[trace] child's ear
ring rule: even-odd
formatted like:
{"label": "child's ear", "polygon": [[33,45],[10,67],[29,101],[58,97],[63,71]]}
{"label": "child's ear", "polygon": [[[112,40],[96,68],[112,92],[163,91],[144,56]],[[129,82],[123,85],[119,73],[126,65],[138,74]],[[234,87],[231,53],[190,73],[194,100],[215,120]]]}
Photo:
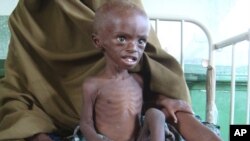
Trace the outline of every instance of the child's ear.
{"label": "child's ear", "polygon": [[96,33],[92,33],[92,40],[96,48],[101,49],[101,41],[99,39],[98,35]]}

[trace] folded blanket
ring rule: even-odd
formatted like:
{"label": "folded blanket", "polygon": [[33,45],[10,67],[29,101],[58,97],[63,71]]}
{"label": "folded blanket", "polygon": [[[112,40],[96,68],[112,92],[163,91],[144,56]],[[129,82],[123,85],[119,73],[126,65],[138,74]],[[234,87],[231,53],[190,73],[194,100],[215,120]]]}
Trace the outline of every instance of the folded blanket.
{"label": "folded blanket", "polygon": [[[94,48],[91,39],[91,27],[95,9],[108,0],[19,0],[18,5],[10,16],[9,25],[11,32],[11,37],[8,54],[5,64],[5,76],[0,82],[0,140],[8,140],[12,139],[21,140],[34,134],[42,132],[48,133],[53,131],[66,136],[71,134],[75,126],[78,124],[81,104],[81,86],[84,79],[88,76],[96,74],[104,65],[103,54]],[[190,99],[186,83],[180,66],[174,58],[162,50],[156,36],[152,30],[150,34],[149,41],[142,62],[130,73],[139,73],[143,75],[145,80],[148,91],[163,94],[172,98],[182,99],[190,102]],[[142,7],[140,0],[132,0],[137,4]],[[147,93],[147,97],[151,97],[150,93]]]}

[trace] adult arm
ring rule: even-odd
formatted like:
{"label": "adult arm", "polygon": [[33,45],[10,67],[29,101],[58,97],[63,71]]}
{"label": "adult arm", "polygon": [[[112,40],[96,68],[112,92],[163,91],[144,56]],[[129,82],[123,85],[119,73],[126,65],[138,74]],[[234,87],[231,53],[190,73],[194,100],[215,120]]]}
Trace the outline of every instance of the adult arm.
{"label": "adult arm", "polygon": [[185,139],[187,141],[222,141],[220,137],[218,136],[207,127],[198,121],[194,116],[194,115],[183,112],[177,112],[176,115],[179,122],[176,124],[177,128],[182,135]]}
{"label": "adult arm", "polygon": [[170,119],[169,121],[173,123],[178,130],[185,139],[187,141],[221,141],[220,137],[219,137],[207,127],[197,120],[193,113],[190,105],[184,101],[182,100],[178,100],[169,98],[165,96],[159,96],[159,98],[157,102],[157,104],[161,106],[162,110],[168,119]]}
{"label": "adult arm", "polygon": [[182,112],[190,114],[193,114],[192,108],[191,107],[186,101],[178,99],[174,99],[170,98],[167,97],[162,95],[158,95],[158,98],[156,99],[156,103],[161,109],[164,113],[167,119],[173,121],[175,123],[179,122],[178,121],[178,119],[176,115],[177,112]]}

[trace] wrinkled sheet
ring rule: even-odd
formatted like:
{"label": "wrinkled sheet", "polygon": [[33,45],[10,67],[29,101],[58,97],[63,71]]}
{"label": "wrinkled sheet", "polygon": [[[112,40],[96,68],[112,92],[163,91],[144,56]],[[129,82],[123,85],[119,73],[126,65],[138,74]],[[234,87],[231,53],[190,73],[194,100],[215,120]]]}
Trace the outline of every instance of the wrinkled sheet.
{"label": "wrinkled sheet", "polygon": [[[36,133],[45,132],[55,132],[66,136],[72,133],[79,121],[79,117],[81,106],[81,85],[84,79],[88,76],[96,74],[105,65],[102,53],[94,48],[91,39],[91,27],[95,9],[107,0],[19,0],[18,4],[9,18],[9,25],[11,32],[11,37],[8,55],[5,63],[5,76],[0,82],[0,140],[7,140],[12,139],[21,140]],[[154,32],[152,29],[145,53],[141,62],[131,73],[141,73],[144,77],[146,90],[145,97],[151,97],[150,91],[166,95],[172,98],[178,98],[190,102],[190,99],[186,83],[180,66],[174,58],[162,50]],[[142,7],[141,0],[132,0],[137,4]]]}

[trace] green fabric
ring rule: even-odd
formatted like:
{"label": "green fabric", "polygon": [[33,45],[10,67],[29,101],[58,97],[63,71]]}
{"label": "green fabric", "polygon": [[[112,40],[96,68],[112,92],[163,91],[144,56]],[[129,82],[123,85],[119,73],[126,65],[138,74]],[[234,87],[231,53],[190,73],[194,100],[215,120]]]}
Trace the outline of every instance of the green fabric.
{"label": "green fabric", "polygon": [[1,79],[4,75],[4,64],[5,60],[1,59],[0,60],[0,77]]}
{"label": "green fabric", "polygon": [[[104,65],[104,61],[102,53],[96,50],[92,44],[91,37],[91,27],[95,9],[105,2],[104,0],[19,0],[18,5],[10,16],[9,23],[11,34],[11,38],[8,55],[5,64],[5,74],[4,78],[0,80],[0,140],[8,140],[12,139],[21,140],[36,133],[43,132],[57,132],[66,136],[73,133],[72,132],[78,123],[81,106],[81,86],[82,82],[87,76],[96,74]],[[159,43],[153,31],[152,30],[150,37],[142,63],[133,72],[148,72],[150,90],[174,98],[179,98],[190,102],[190,98],[183,75],[183,73],[177,61],[172,57],[160,49]],[[140,0],[132,0],[137,4],[142,6]],[[141,69],[143,65],[147,70]]]}

